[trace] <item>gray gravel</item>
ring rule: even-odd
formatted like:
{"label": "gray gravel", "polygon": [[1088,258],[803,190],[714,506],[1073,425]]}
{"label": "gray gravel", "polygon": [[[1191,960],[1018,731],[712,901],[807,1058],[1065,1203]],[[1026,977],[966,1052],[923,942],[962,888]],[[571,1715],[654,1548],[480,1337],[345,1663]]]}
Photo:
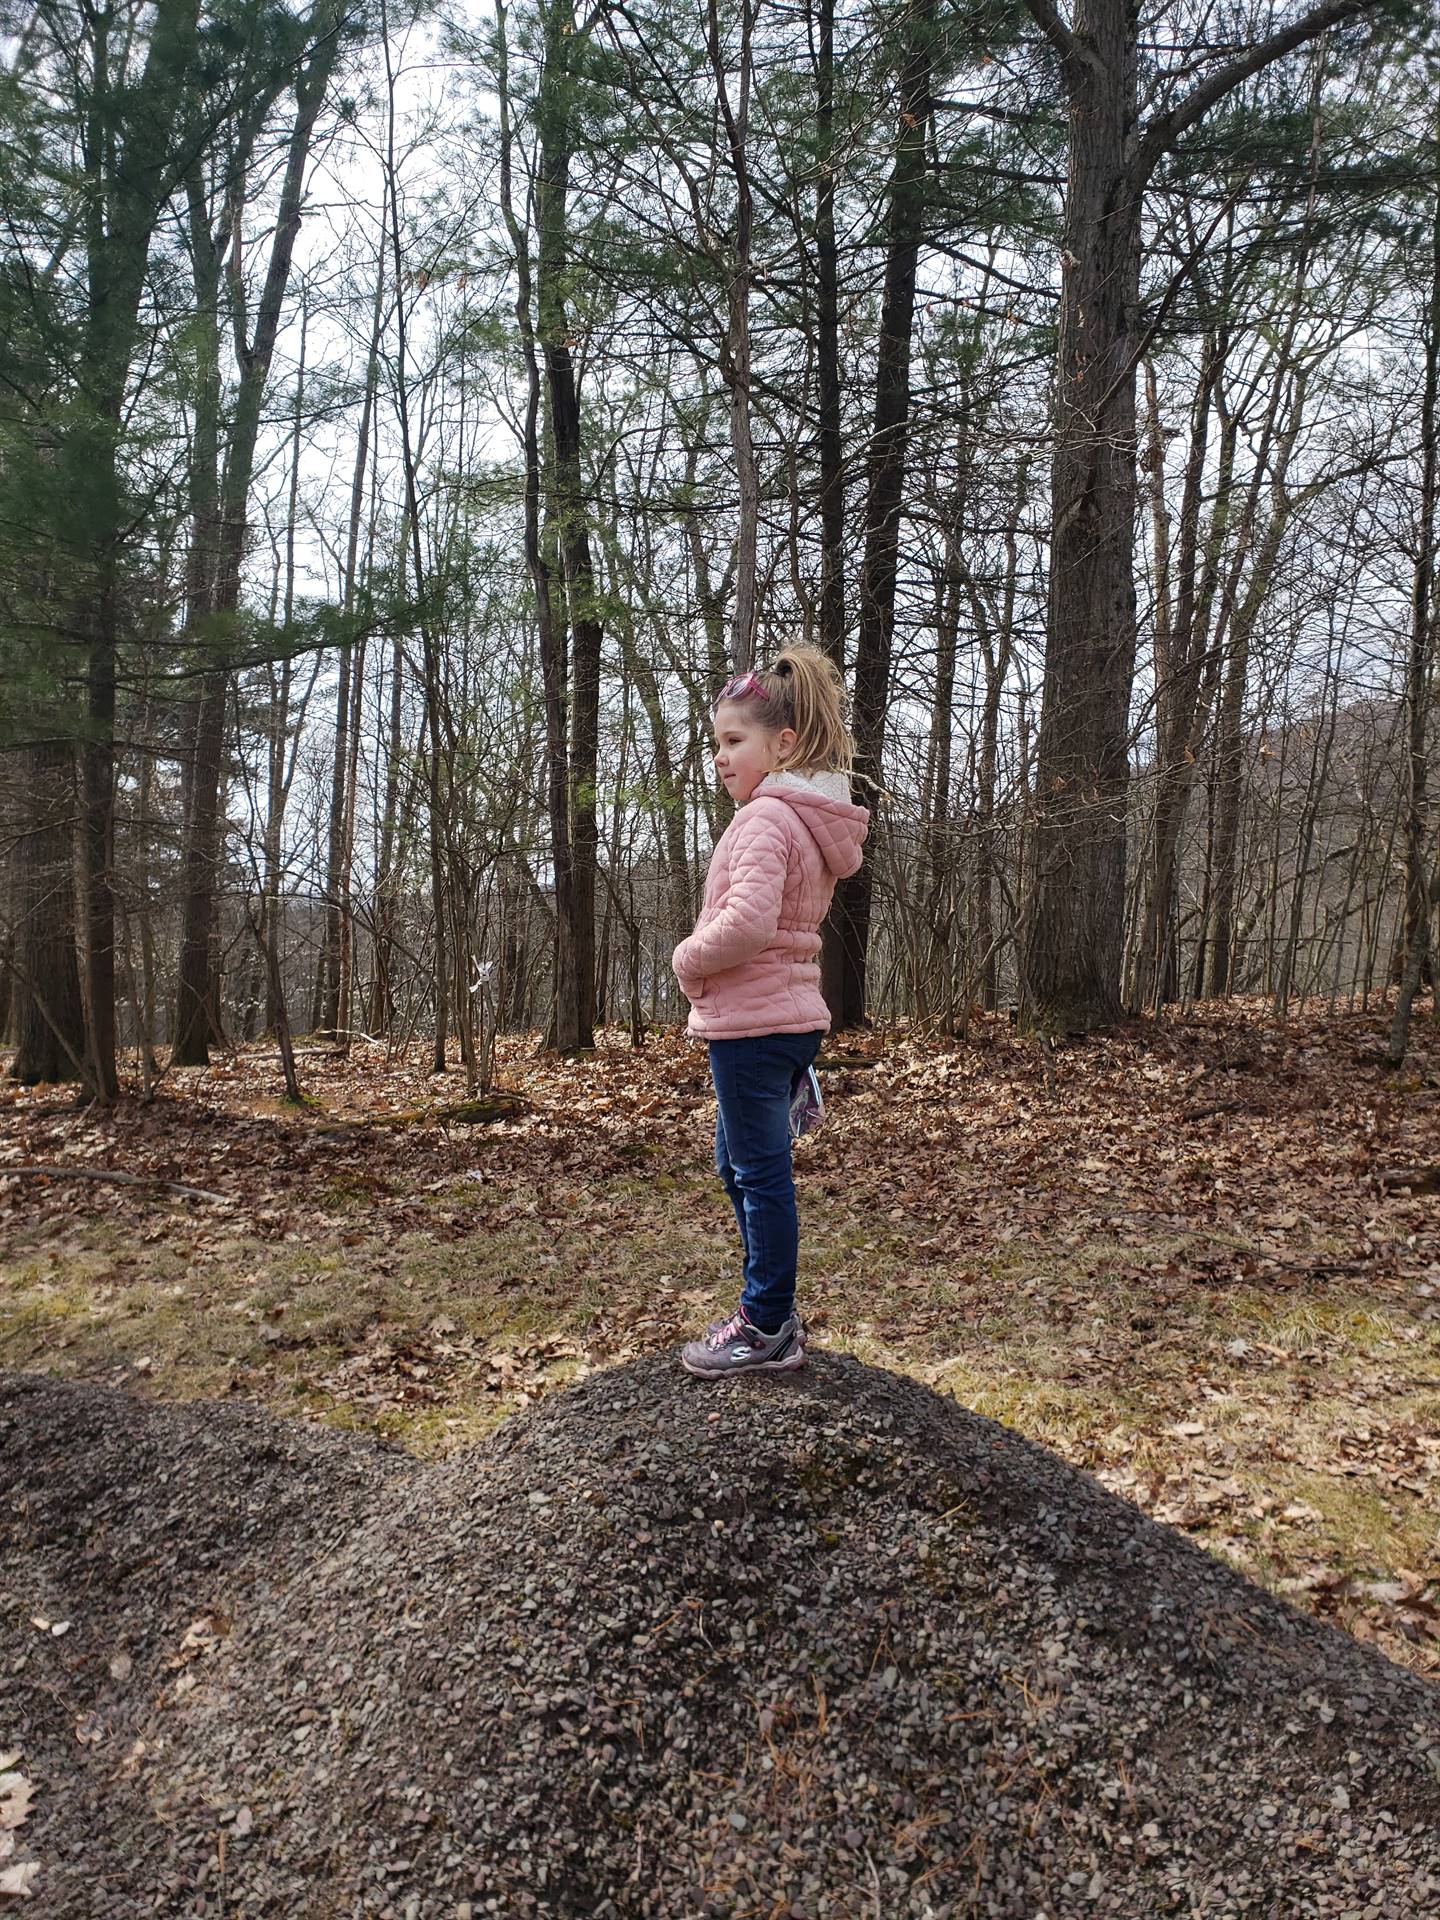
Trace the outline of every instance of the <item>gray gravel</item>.
{"label": "gray gravel", "polygon": [[8,1493],[0,1542],[0,1747],[19,1746],[37,1797],[18,1839],[41,1869],[26,1915],[122,1920],[143,1914],[474,1920],[481,1915],[825,1920],[974,1915],[1006,1920],[1179,1916],[1420,1920],[1440,1912],[1440,1690],[1277,1600],[1036,1446],[905,1379],[820,1353],[800,1375],[710,1385],[657,1358],[596,1375],[507,1423],[485,1447],[438,1465],[236,1407],[169,1407],[34,1377],[0,1375],[0,1470]]}

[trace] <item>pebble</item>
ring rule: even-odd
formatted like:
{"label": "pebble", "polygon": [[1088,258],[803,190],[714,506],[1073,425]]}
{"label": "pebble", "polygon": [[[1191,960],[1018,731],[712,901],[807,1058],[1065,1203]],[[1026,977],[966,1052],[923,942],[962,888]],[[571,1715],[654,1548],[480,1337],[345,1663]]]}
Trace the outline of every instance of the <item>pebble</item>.
{"label": "pebble", "polygon": [[[311,1910],[318,1874],[336,1910],[380,1919],[690,1920],[752,1909],[805,1920],[1147,1920],[1190,1915],[1188,1888],[1225,1886],[1214,1920],[1308,1913],[1320,1920],[1433,1920],[1440,1877],[1440,1692],[1256,1587],[1046,1452],[911,1381],[818,1352],[800,1375],[710,1385],[652,1357],[591,1377],[515,1417],[474,1453],[429,1466],[352,1436],[284,1425],[246,1407],[179,1408],[40,1378],[0,1376],[0,1450],[18,1497],[0,1523],[0,1588],[18,1603],[0,1623],[8,1712],[46,1794],[47,1869],[26,1920],[140,1920],[141,1914],[287,1920]],[[87,1712],[103,1715],[118,1755],[144,1739],[145,1766],[99,1783],[73,1728]],[[190,1623],[222,1603],[234,1628],[187,1656],[183,1697],[171,1662]],[[212,1869],[218,1806],[261,1831]],[[77,1622],[65,1643],[20,1630],[35,1614]],[[1346,1749],[1327,1752],[1311,1730],[1338,1707]],[[120,1644],[132,1663],[123,1686],[108,1664]]]}

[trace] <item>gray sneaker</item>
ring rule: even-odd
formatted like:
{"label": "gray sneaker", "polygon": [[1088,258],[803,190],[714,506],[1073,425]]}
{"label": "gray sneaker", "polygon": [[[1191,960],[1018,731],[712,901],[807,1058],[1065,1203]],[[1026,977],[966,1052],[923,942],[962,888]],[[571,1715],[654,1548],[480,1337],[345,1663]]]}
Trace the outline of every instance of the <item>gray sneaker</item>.
{"label": "gray sneaker", "polygon": [[[730,1325],[731,1316],[723,1316],[710,1320],[701,1339],[706,1341]],[[808,1330],[798,1313],[793,1316],[799,1327],[799,1342],[802,1347],[806,1346],[808,1341]]]}
{"label": "gray sneaker", "polygon": [[793,1371],[805,1363],[804,1327],[798,1315],[793,1313],[775,1333],[768,1335],[750,1323],[739,1310],[727,1320],[711,1322],[704,1335],[683,1347],[681,1364],[694,1375],[706,1378],[716,1378],[754,1371]]}

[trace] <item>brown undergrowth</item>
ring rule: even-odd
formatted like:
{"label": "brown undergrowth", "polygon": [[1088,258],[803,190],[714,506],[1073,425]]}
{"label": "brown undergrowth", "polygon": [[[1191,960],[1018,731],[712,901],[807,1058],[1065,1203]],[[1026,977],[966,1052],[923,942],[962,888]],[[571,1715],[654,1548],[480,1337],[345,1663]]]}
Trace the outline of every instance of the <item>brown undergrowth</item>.
{"label": "brown undergrowth", "polygon": [[[1440,1041],[1427,1008],[1402,1074],[1378,1064],[1384,1015],[1304,1010],[1284,1023],[1237,1004],[1040,1054],[999,1022],[980,1022],[964,1044],[890,1032],[868,1036],[825,1072],[828,1124],[796,1153],[804,1233],[802,1301],[816,1340],[916,1376],[1028,1434],[1262,1581],[1425,1673],[1440,1671],[1440,1196],[1423,1190],[1440,1157]],[[235,1394],[301,1415],[377,1431],[431,1455],[471,1441],[516,1406],[597,1367],[676,1343],[736,1293],[734,1225],[709,1163],[712,1108],[703,1051],[667,1030],[636,1052],[618,1031],[576,1062],[538,1056],[532,1038],[502,1042],[499,1079],[519,1110],[489,1125],[455,1116],[458,1076],[431,1077],[419,1052],[306,1050],[300,1060],[308,1109],[282,1107],[273,1055],[249,1048],[204,1071],[170,1072],[151,1103],[78,1113],[51,1089],[0,1094],[0,1364],[133,1385],[169,1399]],[[6,1172],[22,1166],[121,1171],[153,1185]],[[204,1188],[219,1200],[186,1199],[161,1181]]]}

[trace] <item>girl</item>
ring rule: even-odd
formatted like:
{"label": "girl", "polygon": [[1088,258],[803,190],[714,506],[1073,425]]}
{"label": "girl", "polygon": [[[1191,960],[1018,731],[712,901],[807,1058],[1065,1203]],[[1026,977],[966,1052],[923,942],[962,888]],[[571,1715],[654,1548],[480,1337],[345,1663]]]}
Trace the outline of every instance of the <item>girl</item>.
{"label": "girl", "polygon": [[819,932],[837,880],[857,871],[870,816],[849,798],[853,742],[846,726],[840,675],[825,655],[806,645],[781,651],[771,668],[730,678],[717,697],[714,713],[716,771],[738,809],[712,855],[701,913],[694,932],[675,949],[672,965],[691,1006],[689,1032],[706,1038],[717,1099],[716,1166],[737,1216],[744,1260],[744,1286],[738,1310],[682,1349],[682,1365],[701,1377],[796,1369],[805,1362],[804,1327],[794,1310],[798,1230],[790,1151],[789,1108],[793,1086],[817,1055],[830,1016],[819,988]]}

